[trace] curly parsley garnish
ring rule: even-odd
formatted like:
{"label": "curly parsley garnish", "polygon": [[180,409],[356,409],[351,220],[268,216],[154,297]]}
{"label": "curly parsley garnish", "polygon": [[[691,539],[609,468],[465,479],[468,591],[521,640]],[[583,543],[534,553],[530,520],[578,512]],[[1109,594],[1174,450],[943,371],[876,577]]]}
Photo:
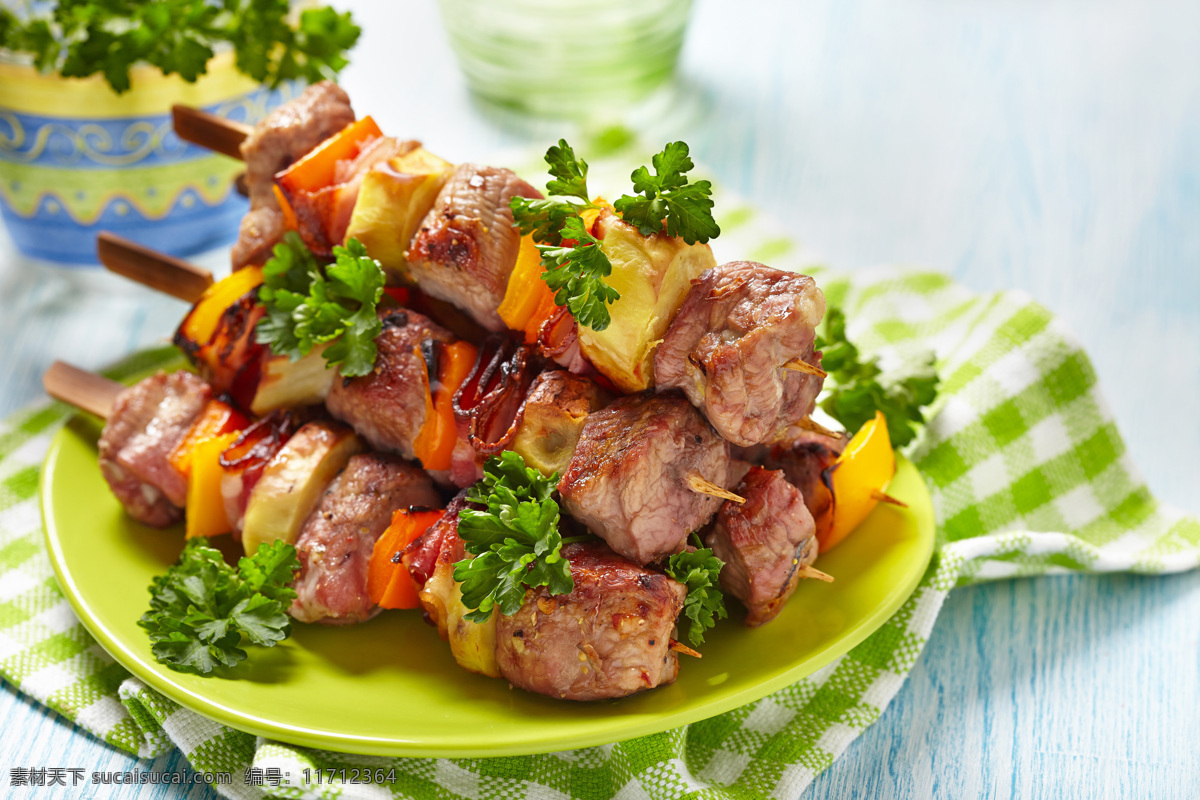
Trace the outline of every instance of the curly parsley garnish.
{"label": "curly parsley garnish", "polygon": [[297,595],[289,586],[299,565],[294,546],[280,541],[262,544],[253,556],[241,558],[236,570],[227,564],[219,551],[208,546],[206,538],[195,538],[187,542],[178,562],[164,575],[152,579],[150,608],[137,623],[148,632],[156,660],[177,671],[208,675],[218,666],[233,667],[248,657],[240,645],[243,637],[255,644],[271,647],[289,636],[291,628],[286,608]]}
{"label": "curly parsley garnish", "polygon": [[603,280],[611,274],[612,264],[599,246],[599,241],[586,230],[580,216],[569,217],[561,231],[563,238],[574,242],[569,246],[539,245],[544,271],[542,277],[548,287],[556,292],[555,304],[565,305],[579,324],[597,331],[603,331],[612,321],[606,306],[619,299],[619,293]]}
{"label": "curly parsley garnish", "polygon": [[719,574],[724,565],[723,561],[715,557],[711,549],[702,547],[698,535],[692,533],[697,549],[691,552],[682,552],[670,556],[664,568],[666,575],[689,588],[682,612],[691,622],[688,633],[689,641],[696,646],[703,644],[705,631],[714,627],[717,619],[725,619],[727,615],[722,593],[719,587]]}
{"label": "curly parsley garnish", "polygon": [[0,47],[30,55],[40,71],[56,70],[65,77],[86,77],[100,72],[118,94],[130,89],[130,68],[141,61],[192,82],[204,73],[217,45],[232,45],[238,70],[255,80],[275,87],[285,80],[300,78],[313,82],[332,77],[348,63],[343,54],[355,45],[361,32],[348,11],[340,14],[330,7],[303,10],[293,27],[289,0],[155,0],[59,0],[55,3],[34,4],[36,11],[19,14],[0,6]]}
{"label": "curly parsley garnish", "polygon": [[258,297],[268,311],[255,328],[257,341],[268,346],[278,355],[285,355],[294,361],[306,356],[318,345],[328,344],[323,353],[328,367],[339,366],[342,377],[354,377],[368,374],[373,370],[377,354],[375,339],[383,328],[375,310],[383,293],[385,277],[379,262],[369,257],[364,246],[355,238],[348,239],[346,246],[333,247],[335,262],[323,270],[295,232],[288,232],[264,267],[264,281]]}
{"label": "curly parsley garnish", "polygon": [[916,426],[925,422],[921,408],[930,404],[936,397],[939,378],[934,368],[932,352],[925,370],[885,386],[878,380],[882,373],[875,358],[864,359],[856,346],[846,339],[844,313],[838,307],[829,307],[825,317],[825,336],[817,341],[817,346],[822,352],[821,364],[836,384],[820,406],[849,431],[856,431],[874,416],[877,409],[886,416],[889,436],[893,446],[900,447],[912,441],[916,434]]}
{"label": "curly parsley garnish", "polygon": [[679,141],[667,144],[662,152],[652,157],[653,176],[644,165],[631,174],[635,195],[624,195],[613,204],[625,221],[637,227],[645,237],[665,230],[668,235],[681,237],[688,244],[705,243],[721,234],[713,215],[712,186],[708,180],[689,182],[685,174],[694,167],[687,143]]}
{"label": "curly parsley garnish", "polygon": [[580,215],[583,211],[597,208],[590,200],[587,185],[588,164],[577,156],[564,138],[548,149],[545,157],[552,179],[546,183],[549,199],[515,197],[510,201],[515,223],[523,235],[531,234],[542,255],[543,279],[555,293],[555,304],[566,306],[579,324],[597,331],[606,329],[611,321],[608,305],[620,298],[619,294],[604,281],[611,274],[612,264],[595,239],[587,230]]}
{"label": "curly parsley garnish", "polygon": [[505,451],[485,464],[483,478],[467,492],[469,502],[486,505],[486,510],[465,509],[459,514],[458,533],[471,557],[455,563],[454,578],[460,582],[464,605],[471,611],[464,616],[473,622],[486,622],[496,606],[505,615],[515,614],[524,602],[527,587],[547,586],[552,595],[568,594],[575,588],[569,563],[561,554],[562,544],[589,538],[576,536],[564,541],[558,530],[560,509],[553,495],[558,475],[546,478],[537,470],[526,467],[523,458],[513,451]]}

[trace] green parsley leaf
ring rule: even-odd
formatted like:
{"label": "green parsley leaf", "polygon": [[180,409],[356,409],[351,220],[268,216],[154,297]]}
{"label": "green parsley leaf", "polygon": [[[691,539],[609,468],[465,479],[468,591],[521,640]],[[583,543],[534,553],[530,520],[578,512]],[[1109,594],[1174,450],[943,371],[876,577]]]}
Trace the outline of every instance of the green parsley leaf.
{"label": "green parsley leaf", "polygon": [[586,230],[581,217],[576,216],[568,218],[562,229],[562,239],[574,240],[573,244],[556,246],[539,244],[538,249],[542,253],[543,279],[551,290],[555,291],[555,304],[565,305],[579,324],[597,331],[604,331],[612,321],[607,306],[619,299],[619,293],[604,281],[612,272],[611,263],[600,247],[599,241]]}
{"label": "green parsley leaf", "polygon": [[258,294],[267,312],[256,327],[257,342],[267,345],[278,355],[285,355],[294,361],[307,355],[318,345],[328,344],[323,354],[328,367],[339,366],[342,377],[354,377],[368,374],[373,370],[377,354],[375,339],[383,328],[375,310],[383,294],[385,276],[379,262],[371,258],[357,239],[350,238],[345,246],[333,247],[335,262],[323,271],[295,232],[287,232],[283,241],[275,246],[273,256],[264,267],[264,282]]}
{"label": "green parsley leaf", "polygon": [[681,141],[667,144],[662,152],[652,157],[653,176],[644,165],[631,174],[634,189],[639,195],[624,195],[613,204],[625,221],[637,227],[645,237],[664,231],[670,236],[680,236],[687,244],[705,243],[719,235],[720,229],[712,215],[711,183],[705,179],[690,184],[684,174],[694,167],[687,144]]}
{"label": "green parsley leaf", "polygon": [[57,70],[66,77],[85,77],[99,72],[119,94],[130,88],[130,68],[141,61],[193,83],[204,72],[218,45],[233,45],[236,67],[245,75],[274,87],[285,80],[300,78],[313,82],[332,77],[348,63],[344,55],[357,41],[361,33],[348,12],[339,14],[330,7],[304,9],[293,28],[290,0],[155,0],[59,0],[19,15],[0,7],[0,46],[32,56],[39,71]]}
{"label": "green parsley leaf", "polygon": [[[510,202],[515,224],[524,236],[531,234],[542,255],[543,279],[556,294],[555,303],[566,307],[579,324],[601,332],[611,321],[607,306],[619,298],[619,294],[603,280],[611,274],[612,265],[596,239],[587,231],[580,215],[581,211],[597,208],[590,201],[587,186],[588,163],[578,157],[564,138],[548,149],[545,158],[554,179],[546,184],[550,198],[538,199],[514,197]],[[582,203],[564,199],[568,197],[578,198]]]}
{"label": "green parsley leaf", "polygon": [[219,666],[233,667],[248,657],[240,646],[243,636],[254,644],[270,647],[290,635],[290,620],[285,611],[296,594],[289,586],[300,565],[293,546],[281,541],[261,544],[255,555],[241,558],[237,570],[226,564],[219,550],[209,547],[206,538],[189,539],[178,561],[166,574],[152,579],[150,608],[137,623],[148,632],[156,660],[177,671],[208,674]]}
{"label": "green parsley leaf", "polygon": [[719,574],[725,563],[714,556],[711,548],[699,548],[691,552],[678,553],[669,557],[664,570],[668,576],[687,587],[688,593],[683,606],[683,613],[690,621],[688,637],[693,646],[703,645],[705,631],[714,627],[717,619],[725,619],[727,614],[719,584]]}
{"label": "green parsley leaf", "polygon": [[485,463],[483,479],[468,491],[467,500],[486,506],[486,511],[466,508],[459,514],[458,533],[471,557],[455,563],[454,578],[460,582],[464,605],[471,610],[464,617],[475,622],[486,622],[497,606],[503,614],[513,615],[523,604],[527,588],[546,585],[552,595],[570,593],[574,587],[569,563],[561,554],[563,540],[558,530],[560,511],[553,494],[558,475],[545,478],[539,471],[526,467],[523,457],[512,451],[505,451]]}
{"label": "green parsley leaf", "polygon": [[879,379],[882,373],[875,358],[863,359],[857,347],[846,338],[844,314],[840,308],[829,307],[824,320],[825,336],[818,339],[817,347],[822,353],[821,365],[832,378],[834,386],[821,402],[821,407],[849,431],[856,431],[879,411],[884,413],[892,446],[903,447],[915,439],[917,427],[926,421],[921,408],[932,403],[937,396],[938,376],[934,367],[934,356],[930,352],[927,362],[919,372],[884,385]]}
{"label": "green parsley leaf", "polygon": [[590,197],[587,187],[587,176],[588,166],[585,160],[576,158],[573,148],[564,139],[560,139],[559,143],[550,147],[545,155],[545,159],[549,166],[549,172],[555,179],[546,184],[548,193],[553,196],[569,196],[581,199],[585,205],[590,205]]}

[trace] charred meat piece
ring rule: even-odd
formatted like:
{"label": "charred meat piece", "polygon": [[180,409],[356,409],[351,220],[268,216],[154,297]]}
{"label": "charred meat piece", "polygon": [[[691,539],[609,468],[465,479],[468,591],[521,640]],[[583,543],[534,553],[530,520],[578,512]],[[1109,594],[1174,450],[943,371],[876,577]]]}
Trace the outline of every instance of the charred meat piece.
{"label": "charred meat piece", "polygon": [[564,510],[606,541],[619,554],[641,565],[682,550],[688,534],[708,523],[723,501],[690,489],[689,482],[697,477],[723,488],[728,485],[729,447],[686,399],[675,393],[625,397],[588,416],[569,466],[558,484]]}
{"label": "charred meat piece", "polygon": [[541,198],[541,193],[507,169],[464,163],[456,169],[441,190],[413,240],[407,253],[410,275],[425,293],[452,303],[469,312],[477,322],[490,330],[501,331],[506,327],[497,312],[518,254],[520,235],[514,225],[509,203],[514,196]]}
{"label": "charred meat piece", "polygon": [[796,358],[816,367],[820,362],[814,351],[815,328],[825,313],[824,295],[811,278],[770,268],[756,262],[731,262],[705,272],[694,282],[655,355],[655,379],[659,389],[679,388],[704,412],[717,431],[733,444],[745,446],[772,441],[810,413],[824,379],[782,367]]}
{"label": "charred meat piece", "polygon": [[355,116],[346,93],[334,83],[323,81],[307,88],[303,94],[273,111],[257,124],[240,146],[247,166],[246,183],[252,210],[242,219],[238,240],[233,249],[232,262],[234,269],[265,262],[284,233],[284,219],[273,189],[275,175],[309,152],[319,144],[354,121]]}
{"label": "charred meat piece", "polygon": [[368,564],[376,542],[389,525],[394,511],[411,506],[437,506],[440,499],[427,475],[421,470],[394,457],[376,454],[363,454],[351,457],[343,471],[332,481],[315,510],[304,523],[296,544],[301,567],[293,586],[298,595],[290,609],[291,616],[300,621],[342,624],[364,621],[379,611],[367,594]]}
{"label": "charred meat piece", "polygon": [[834,508],[834,499],[826,470],[834,466],[847,441],[832,438],[811,432],[805,432],[788,443],[772,447],[762,465],[771,470],[782,470],[788,481],[802,493],[806,505],[813,516],[818,534],[822,535],[832,527]]}
{"label": "charred meat piece", "polygon": [[754,627],[769,622],[778,614],[795,589],[800,577],[799,570],[816,559],[818,547],[813,519],[799,490],[787,482],[782,471],[772,471],[757,467],[750,470],[735,492],[745,498],[745,504],[725,502],[706,541],[716,557],[726,562],[719,575],[722,588],[739,599],[748,610],[746,625]]}
{"label": "charred meat piece", "polygon": [[428,371],[422,348],[427,349],[432,341],[451,341],[451,335],[426,317],[411,311],[386,311],[383,316],[383,330],[376,340],[378,351],[375,371],[368,375],[352,379],[336,378],[326,400],[327,410],[336,418],[349,425],[376,449],[396,453],[410,459],[414,457],[413,443],[425,420]]}
{"label": "charred meat piece", "polygon": [[322,81],[309,87],[298,97],[271,112],[257,124],[241,145],[241,152],[247,166],[246,183],[252,208],[264,207],[279,208],[273,189],[275,175],[308,153],[326,139],[356,120],[347,93],[331,81]]}
{"label": "charred meat piece", "polygon": [[512,616],[499,615],[496,628],[496,656],[501,674],[513,685],[532,692],[579,701],[618,698],[675,681],[679,668],[677,655],[669,649],[671,634],[687,594],[686,587],[665,575],[622,558],[600,542],[568,544],[561,552],[569,561],[575,589],[568,595],[550,596],[545,586],[527,593],[525,604]]}
{"label": "charred meat piece", "polygon": [[170,374],[160,372],[123,391],[116,399],[111,415],[99,441],[99,462],[102,473],[117,498],[133,518],[148,525],[163,528],[182,519],[182,507],[186,502],[187,478],[169,463],[168,457],[201,414],[211,394],[209,386],[197,375],[183,370]]}

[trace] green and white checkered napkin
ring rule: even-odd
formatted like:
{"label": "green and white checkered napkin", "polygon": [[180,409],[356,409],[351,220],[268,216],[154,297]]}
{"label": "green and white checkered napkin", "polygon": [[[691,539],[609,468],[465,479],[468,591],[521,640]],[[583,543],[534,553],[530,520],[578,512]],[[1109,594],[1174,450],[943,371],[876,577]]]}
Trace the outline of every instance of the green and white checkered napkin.
{"label": "green and white checkered napkin", "polygon": [[[861,349],[902,365],[932,347],[943,381],[927,430],[910,452],[931,490],[939,528],[935,556],[918,590],[889,622],[849,654],[804,680],[745,707],[678,730],[586,750],[494,759],[380,759],[319,752],[257,739],[194,714],[144,686],[111,661],[76,619],[56,585],[43,545],[37,495],[38,474],[48,442],[69,411],[58,405],[19,414],[0,426],[0,672],[10,683],[115,746],[148,758],[179,746],[197,770],[232,772],[235,786],[216,787],[229,797],[349,797],[566,799],[794,798],[885,710],[920,654],[947,593],[957,585],[998,578],[1078,571],[1173,572],[1200,564],[1200,522],[1157,504],[1131,462],[1096,384],[1095,372],[1074,338],[1048,311],[1018,292],[975,295],[941,274],[884,269],[847,276],[816,272],[828,298],[846,310],[849,336]],[[713,245],[719,256],[743,256],[780,266],[808,268],[794,246],[747,207],[722,212],[723,236]],[[252,776],[301,773],[304,768],[395,768],[394,786],[283,784],[275,789]],[[121,368],[125,374],[148,365],[144,361]]]}

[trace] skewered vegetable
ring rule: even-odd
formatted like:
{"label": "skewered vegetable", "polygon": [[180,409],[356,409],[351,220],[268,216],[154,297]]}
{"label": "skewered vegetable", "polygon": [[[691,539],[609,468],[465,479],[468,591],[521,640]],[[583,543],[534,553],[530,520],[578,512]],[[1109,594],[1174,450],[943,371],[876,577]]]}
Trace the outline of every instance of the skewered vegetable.
{"label": "skewered vegetable", "polygon": [[834,500],[833,524],[827,534],[819,538],[821,552],[825,552],[837,545],[853,530],[859,526],[877,505],[895,473],[895,456],[890,441],[887,421],[882,412],[876,411],[874,418],[866,423],[853,437],[830,470],[830,477]]}
{"label": "skewered vegetable", "polygon": [[690,286],[691,281],[716,264],[710,248],[703,244],[688,245],[682,239],[660,236],[646,237],[611,211],[603,211],[593,226],[601,249],[612,263],[612,273],[607,282],[621,295],[611,306],[612,323],[602,331],[580,326],[579,337],[582,353],[620,390],[628,393],[642,391],[653,384],[653,355]]}
{"label": "skewered vegetable", "polygon": [[243,545],[249,553],[257,550],[259,544],[280,540],[292,545],[296,542],[300,529],[334,476],[343,469],[350,457],[363,448],[362,442],[349,428],[331,423],[311,422],[300,428],[266,466],[251,493],[246,507],[242,532]]}
{"label": "skewered vegetable", "polygon": [[408,281],[406,252],[422,220],[426,216],[454,167],[448,162],[420,147],[372,167],[363,177],[345,237],[358,239],[386,270],[390,282],[401,283]]}

